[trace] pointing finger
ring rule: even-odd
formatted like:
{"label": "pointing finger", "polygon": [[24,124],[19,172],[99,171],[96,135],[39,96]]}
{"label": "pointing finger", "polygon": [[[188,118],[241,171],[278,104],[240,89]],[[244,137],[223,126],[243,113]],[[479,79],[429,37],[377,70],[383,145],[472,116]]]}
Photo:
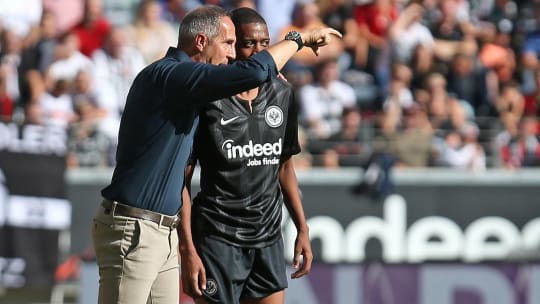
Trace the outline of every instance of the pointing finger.
{"label": "pointing finger", "polygon": [[342,38],[343,37],[341,33],[338,31],[332,28],[329,28],[329,34],[331,34],[336,36],[340,38]]}

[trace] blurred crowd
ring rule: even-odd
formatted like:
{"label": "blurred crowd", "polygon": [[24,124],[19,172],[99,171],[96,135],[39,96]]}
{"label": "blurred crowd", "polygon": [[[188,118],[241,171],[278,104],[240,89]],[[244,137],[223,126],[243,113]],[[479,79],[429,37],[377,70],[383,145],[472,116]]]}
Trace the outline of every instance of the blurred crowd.
{"label": "blurred crowd", "polygon": [[539,123],[540,105],[540,1],[496,0],[410,0],[141,0],[0,0],[0,121],[21,124],[37,124],[61,126],[69,132],[67,166],[72,167],[110,167],[114,165],[117,133],[126,97],[132,80],[143,67],[164,55],[169,46],[176,46],[178,26],[186,12],[201,4],[214,4],[230,9],[242,6],[254,7],[267,20],[272,41],[280,40],[289,30],[303,30],[324,25],[333,27],[345,34],[342,40],[336,39],[316,57],[306,48],[297,53],[282,72],[295,89],[299,111],[299,136],[303,150],[295,159],[296,168],[361,166],[376,152],[393,157],[396,166],[417,167],[443,167],[469,169],[534,167],[540,165]]}

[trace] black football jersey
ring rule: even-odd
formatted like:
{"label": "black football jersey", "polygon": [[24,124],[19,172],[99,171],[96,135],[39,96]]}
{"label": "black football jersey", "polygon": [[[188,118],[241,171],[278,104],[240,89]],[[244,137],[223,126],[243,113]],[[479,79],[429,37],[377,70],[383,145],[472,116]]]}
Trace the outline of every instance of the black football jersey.
{"label": "black football jersey", "polygon": [[210,103],[201,111],[199,129],[194,142],[192,161],[198,160],[201,168],[200,184],[201,190],[193,200],[192,223],[194,232],[218,239],[236,246],[251,248],[260,248],[271,244],[278,240],[280,236],[282,197],[278,176],[280,160],[299,153],[297,115],[296,104],[292,87],[286,81],[275,79],[260,86],[258,96],[252,102],[252,111],[250,111],[248,102],[234,96]]}

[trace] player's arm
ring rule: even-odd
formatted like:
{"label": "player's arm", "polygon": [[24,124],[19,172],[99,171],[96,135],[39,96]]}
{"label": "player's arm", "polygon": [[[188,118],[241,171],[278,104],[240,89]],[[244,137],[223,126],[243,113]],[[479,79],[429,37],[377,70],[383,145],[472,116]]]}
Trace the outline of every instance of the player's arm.
{"label": "player's arm", "polygon": [[197,297],[202,295],[202,290],[206,289],[206,278],[204,266],[195,248],[192,237],[191,224],[191,180],[193,173],[194,165],[189,165],[186,167],[185,178],[185,184],[182,190],[182,195],[183,205],[180,212],[180,224],[177,229],[179,240],[179,250],[181,262],[181,276],[183,289],[185,293],[193,297]]}
{"label": "player's arm", "polygon": [[[309,273],[313,258],[309,236],[309,229],[306,221],[300,196],[298,184],[293,164],[292,158],[289,157],[281,162],[279,170],[279,183],[280,183],[284,198],[284,202],[297,229],[297,236],[295,242],[293,265],[296,270],[291,276],[291,278],[298,278]],[[300,266],[300,258],[302,258],[302,263]]]}

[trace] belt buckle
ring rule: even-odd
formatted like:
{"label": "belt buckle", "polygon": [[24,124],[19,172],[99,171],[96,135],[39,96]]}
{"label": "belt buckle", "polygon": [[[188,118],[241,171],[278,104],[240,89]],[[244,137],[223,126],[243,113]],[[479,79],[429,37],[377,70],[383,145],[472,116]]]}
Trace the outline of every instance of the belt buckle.
{"label": "belt buckle", "polygon": [[174,218],[171,226],[173,227],[171,228],[176,228],[178,226],[179,220],[180,220],[178,216],[174,216]]}
{"label": "belt buckle", "polygon": [[103,212],[107,215],[110,215],[114,217],[116,209],[118,203],[115,201],[110,201],[111,205],[110,208],[106,208],[102,203]]}

